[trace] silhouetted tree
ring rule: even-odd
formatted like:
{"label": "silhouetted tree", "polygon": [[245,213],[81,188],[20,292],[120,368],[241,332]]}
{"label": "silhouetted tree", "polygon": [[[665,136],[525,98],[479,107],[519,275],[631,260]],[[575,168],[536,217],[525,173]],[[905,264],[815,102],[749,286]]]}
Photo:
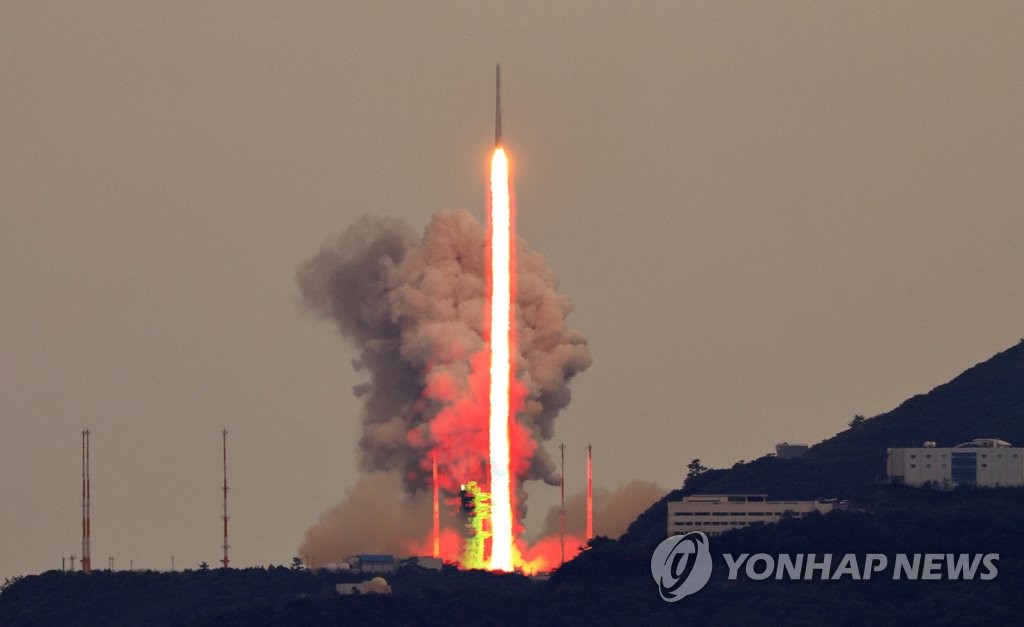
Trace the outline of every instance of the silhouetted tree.
{"label": "silhouetted tree", "polygon": [[688,471],[686,477],[689,479],[698,477],[708,471],[708,467],[704,466],[699,458],[695,458],[687,465]]}

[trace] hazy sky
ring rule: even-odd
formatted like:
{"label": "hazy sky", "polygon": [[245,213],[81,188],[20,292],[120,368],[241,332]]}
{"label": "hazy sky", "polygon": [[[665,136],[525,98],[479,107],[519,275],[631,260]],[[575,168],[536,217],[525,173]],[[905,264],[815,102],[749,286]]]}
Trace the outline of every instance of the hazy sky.
{"label": "hazy sky", "polygon": [[[1017,2],[592,2],[588,3],[180,2],[29,2],[0,3],[0,577],[59,567],[61,555],[80,555],[80,430],[92,429],[93,565],[124,567],[191,567],[220,558],[220,430],[229,434],[233,565],[288,563],[304,533],[356,478],[357,403],[349,389],[363,379],[349,365],[355,354],[332,328],[301,309],[293,273],[320,245],[364,213],[394,215],[421,229],[435,210],[460,206],[483,216],[493,124],[493,64],[503,63],[504,138],[516,163],[519,233],[547,257],[577,308],[569,321],[589,338],[595,363],[573,383],[574,401],[558,422],[555,441],[568,444],[569,493],[582,488],[585,445],[593,442],[596,483],[610,488],[637,477],[676,487],[694,456],[715,467],[766,454],[780,440],[814,443],[844,428],[854,414],[879,414],[1015,343],[1024,333],[1024,210],[1024,4]],[[530,492],[538,525],[558,490],[536,486]]]}

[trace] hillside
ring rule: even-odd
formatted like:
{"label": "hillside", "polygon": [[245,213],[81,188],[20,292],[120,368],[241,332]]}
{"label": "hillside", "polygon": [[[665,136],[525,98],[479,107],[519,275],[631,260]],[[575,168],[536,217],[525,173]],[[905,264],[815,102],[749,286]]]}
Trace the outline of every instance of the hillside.
{"label": "hillside", "polygon": [[822,460],[831,463],[849,463],[865,459],[867,468],[859,475],[868,481],[876,474],[884,474],[885,449],[889,447],[919,445],[926,440],[935,441],[938,446],[950,446],[979,437],[993,437],[1006,440],[1016,445],[1024,445],[1024,339],[1016,345],[969,369],[949,382],[937,387],[927,394],[914,396],[892,411],[862,422],[811,448],[805,455],[806,460]]}
{"label": "hillside", "polygon": [[[545,582],[516,575],[447,569],[441,573],[410,569],[389,576],[394,594],[338,597],[333,584],[353,576],[282,568],[154,573],[96,572],[92,574],[50,572],[21,579],[0,592],[0,624],[193,625],[301,625],[346,624],[388,625],[629,624],[785,625],[830,624],[1015,624],[1024,610],[1024,535],[1024,489],[962,490],[946,493],[882,486],[867,489],[858,500],[858,509],[735,530],[712,540],[715,569],[707,588],[679,603],[663,603],[650,574],[651,547],[599,538]],[[998,553],[998,576],[993,580],[947,581],[896,581],[882,575],[869,581],[782,581],[728,580],[723,554],[781,553],[886,554],[934,552],[980,554]]]}
{"label": "hillside", "polygon": [[935,441],[939,446],[950,446],[978,437],[1000,438],[1016,445],[1024,445],[1024,344],[1023,340],[1018,344],[967,370],[955,378],[925,394],[915,396],[888,412],[862,421],[812,447],[800,459],[784,460],[768,456],[727,469],[713,470],[688,481],[685,486],[668,494],[641,515],[630,527],[623,539],[630,542],[651,543],[663,537],[667,502],[691,493],[765,493],[774,498],[810,499],[817,497],[849,498],[860,493],[868,486],[885,481],[886,448],[918,445],[927,440]]}
{"label": "hillside", "polygon": [[722,560],[718,560],[708,587],[676,604],[666,604],[649,592],[651,545],[609,541],[596,544],[551,577],[550,592],[580,598],[577,607],[586,607],[583,598],[592,603],[592,615],[614,616],[614,605],[630,603],[637,616],[649,623],[727,625],[748,624],[809,625],[1019,624],[1024,601],[1020,591],[1024,583],[1024,533],[1024,488],[962,490],[939,492],[902,487],[872,486],[861,493],[853,509],[733,530],[711,540],[711,554],[855,554],[880,553],[891,557],[898,553],[999,554],[999,573],[992,581],[893,581],[890,576],[864,581],[728,581]]}

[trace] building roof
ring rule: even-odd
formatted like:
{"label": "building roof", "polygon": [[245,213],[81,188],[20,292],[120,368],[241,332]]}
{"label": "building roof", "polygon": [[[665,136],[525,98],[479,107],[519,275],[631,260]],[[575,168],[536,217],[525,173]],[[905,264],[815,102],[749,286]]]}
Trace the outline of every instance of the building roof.
{"label": "building roof", "polygon": [[1002,448],[1013,447],[1009,442],[1000,439],[990,438],[976,438],[971,441],[959,444],[953,448]]}

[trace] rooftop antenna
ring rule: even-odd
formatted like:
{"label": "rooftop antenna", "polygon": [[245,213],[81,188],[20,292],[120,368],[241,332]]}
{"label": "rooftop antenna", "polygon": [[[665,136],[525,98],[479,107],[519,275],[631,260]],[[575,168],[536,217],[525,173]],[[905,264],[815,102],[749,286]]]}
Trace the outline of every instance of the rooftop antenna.
{"label": "rooftop antenna", "polygon": [[561,476],[560,483],[561,499],[560,522],[560,538],[561,560],[561,564],[564,564],[565,560],[565,482],[564,457],[565,443],[559,445],[561,456]]}
{"label": "rooftop antenna", "polygon": [[228,538],[228,521],[229,519],[227,507],[227,496],[228,492],[227,477],[226,446],[226,437],[228,432],[225,428],[222,432],[223,454],[223,549],[224,552],[222,562],[223,568],[228,568],[229,564],[229,558],[228,551],[229,547]]}
{"label": "rooftop antenna", "polygon": [[90,542],[91,537],[90,522],[90,487],[89,464],[89,441],[90,431],[87,429],[82,431],[82,555],[81,564],[82,572],[86,574],[91,573],[91,565]]}

